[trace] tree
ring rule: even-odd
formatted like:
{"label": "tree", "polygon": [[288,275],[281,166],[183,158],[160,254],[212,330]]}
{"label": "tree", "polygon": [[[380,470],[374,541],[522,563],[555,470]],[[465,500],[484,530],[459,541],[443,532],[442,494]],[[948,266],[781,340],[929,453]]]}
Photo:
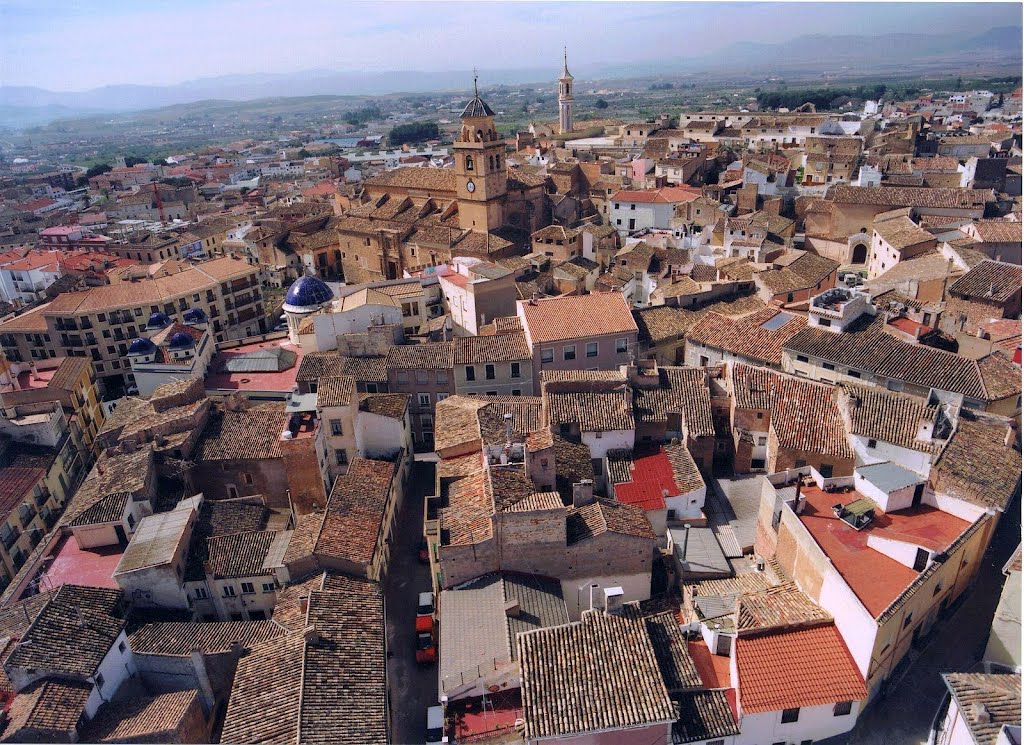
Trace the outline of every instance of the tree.
{"label": "tree", "polygon": [[606,109],[610,106],[607,101],[603,99],[599,99],[594,104],[595,108],[600,109]]}
{"label": "tree", "polygon": [[388,141],[391,146],[398,146],[409,143],[414,143],[439,138],[440,134],[439,128],[436,122],[416,122],[395,126],[388,135]]}
{"label": "tree", "polygon": [[125,163],[127,167],[131,167],[135,165],[140,164],[146,163],[149,161],[145,158],[140,156],[129,155],[125,157]]}
{"label": "tree", "polygon": [[312,157],[312,153],[304,148],[299,150],[298,157],[303,159],[307,158]]}

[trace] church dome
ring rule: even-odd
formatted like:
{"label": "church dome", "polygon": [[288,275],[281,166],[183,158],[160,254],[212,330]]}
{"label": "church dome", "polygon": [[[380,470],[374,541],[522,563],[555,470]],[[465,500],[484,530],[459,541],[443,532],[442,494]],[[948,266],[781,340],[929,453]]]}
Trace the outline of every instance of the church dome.
{"label": "church dome", "polygon": [[179,331],[172,335],[169,341],[169,347],[172,349],[185,349],[193,347],[195,344],[195,340],[190,333]]}
{"label": "church dome", "polygon": [[194,307],[187,310],[183,315],[183,319],[186,324],[199,324],[206,323],[208,319],[206,313],[201,309],[197,307]]}
{"label": "church dome", "polygon": [[154,329],[161,329],[166,327],[171,324],[171,319],[165,314],[161,312],[156,312],[150,315],[147,325],[147,328]]}
{"label": "church dome", "polygon": [[128,349],[128,355],[144,355],[151,354],[157,349],[154,343],[148,339],[144,338],[136,338],[130,345]]}
{"label": "church dome", "polygon": [[311,312],[318,309],[323,305],[333,299],[333,293],[328,285],[318,278],[311,276],[304,276],[294,281],[287,291],[284,304],[284,310],[298,313]]}
{"label": "church dome", "polygon": [[474,96],[466,106],[460,118],[464,119],[469,118],[474,118],[491,117],[495,115],[492,109],[480,98],[477,85],[477,78],[474,74]]}

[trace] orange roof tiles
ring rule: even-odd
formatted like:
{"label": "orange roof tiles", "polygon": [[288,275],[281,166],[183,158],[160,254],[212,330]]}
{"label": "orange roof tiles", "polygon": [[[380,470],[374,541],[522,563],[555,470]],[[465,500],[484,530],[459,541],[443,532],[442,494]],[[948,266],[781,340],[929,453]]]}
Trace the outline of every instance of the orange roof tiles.
{"label": "orange roof tiles", "polygon": [[756,713],[819,705],[844,701],[858,701],[866,697],[865,682],[834,623],[815,627],[759,636],[737,638],[736,647],[740,707],[744,713]]}
{"label": "orange roof tiles", "polygon": [[631,312],[621,293],[613,292],[542,299],[535,301],[520,301],[530,341],[534,343],[578,339],[617,333],[636,333],[638,329]]}
{"label": "orange roof tiles", "polygon": [[831,508],[837,502],[848,503],[858,498],[857,494],[828,494],[815,487],[807,487],[800,493],[808,500],[800,516],[800,520],[868,611],[876,618],[909,587],[920,573],[868,546],[869,535],[921,546],[936,553],[945,549],[971,526],[968,522],[928,505],[887,513],[878,512],[871,525],[859,531],[836,517]]}
{"label": "orange roof tiles", "polygon": [[665,187],[657,190],[622,190],[613,195],[612,200],[630,203],[676,203],[693,201],[701,196],[700,190],[689,188]]}

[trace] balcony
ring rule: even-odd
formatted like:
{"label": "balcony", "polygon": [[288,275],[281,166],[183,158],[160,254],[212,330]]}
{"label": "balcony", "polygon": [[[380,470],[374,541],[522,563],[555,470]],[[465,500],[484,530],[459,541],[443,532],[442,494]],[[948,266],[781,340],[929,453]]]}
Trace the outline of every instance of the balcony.
{"label": "balcony", "polygon": [[34,500],[37,506],[41,508],[50,498],[50,492],[48,488],[43,488],[39,494],[35,495]]}
{"label": "balcony", "polygon": [[0,542],[7,551],[10,551],[11,547],[17,542],[20,537],[20,531],[15,529],[0,537]]}

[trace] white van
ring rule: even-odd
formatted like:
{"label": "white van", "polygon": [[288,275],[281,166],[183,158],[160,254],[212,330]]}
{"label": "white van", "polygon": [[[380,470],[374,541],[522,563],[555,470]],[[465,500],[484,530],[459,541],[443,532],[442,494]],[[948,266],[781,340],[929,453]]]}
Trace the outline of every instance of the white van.
{"label": "white van", "polygon": [[431,706],[427,710],[427,722],[426,743],[447,743],[448,739],[444,734],[444,718],[442,706]]}

